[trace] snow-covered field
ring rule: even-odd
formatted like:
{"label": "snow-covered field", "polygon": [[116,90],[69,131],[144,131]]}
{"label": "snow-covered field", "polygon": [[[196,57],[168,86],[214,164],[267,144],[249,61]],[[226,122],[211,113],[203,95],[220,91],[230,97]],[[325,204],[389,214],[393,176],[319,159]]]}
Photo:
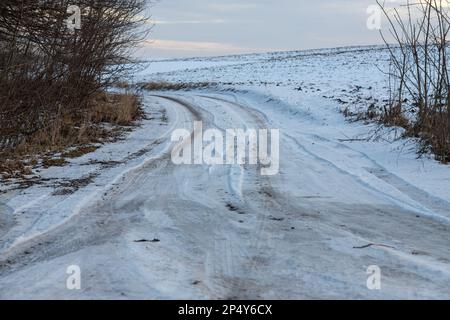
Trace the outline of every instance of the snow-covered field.
{"label": "snow-covered field", "polygon": [[[345,119],[340,110],[346,106],[356,110],[386,100],[387,84],[381,69],[387,68],[387,53],[377,46],[149,62],[143,70],[133,76],[133,81],[208,82],[219,84],[208,89],[173,92],[143,92],[146,110],[150,117],[124,139],[70,162],[67,167],[45,169],[40,172],[42,183],[26,189],[9,190],[4,184],[0,198],[0,298],[188,298],[284,298],[347,299],[450,298],[450,167],[437,163],[431,156],[417,159],[415,141],[395,139],[399,132]],[[194,120],[202,120],[205,128],[280,129],[280,174],[273,176],[261,176],[256,165],[174,165],[170,159],[172,131],[182,128],[192,130]],[[81,271],[81,290],[66,289],[67,266],[78,265]],[[370,290],[367,286],[368,266],[379,266],[381,273],[381,290]]]}

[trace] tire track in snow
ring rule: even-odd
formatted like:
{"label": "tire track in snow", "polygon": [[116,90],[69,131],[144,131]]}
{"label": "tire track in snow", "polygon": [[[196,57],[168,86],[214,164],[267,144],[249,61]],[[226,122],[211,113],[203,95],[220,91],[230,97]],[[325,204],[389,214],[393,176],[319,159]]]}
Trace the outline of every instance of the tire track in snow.
{"label": "tire track in snow", "polygon": [[[106,196],[95,199],[67,224],[48,235],[52,243],[43,242],[41,255],[32,253],[15,261],[16,271],[25,267],[21,262],[34,266],[44,259],[52,259],[88,247],[95,253],[104,254],[106,260],[92,260],[101,285],[95,288],[94,294],[110,294],[120,290],[133,293],[132,283],[145,282],[147,295],[139,293],[138,298],[172,297],[193,298],[201,297],[224,298],[306,297],[366,296],[370,293],[359,291],[365,283],[363,267],[367,261],[395,267],[391,274],[387,271],[388,282],[403,276],[421,286],[430,284],[430,288],[438,284],[436,275],[431,275],[426,269],[436,261],[408,255],[407,246],[397,253],[377,248],[369,248],[363,251],[352,249],[360,241],[376,240],[388,236],[400,240],[393,231],[400,226],[404,228],[402,236],[412,241],[411,231],[415,230],[413,221],[402,226],[403,211],[382,212],[378,207],[357,208],[339,203],[330,205],[319,198],[309,200],[317,210],[328,209],[334,205],[328,216],[304,214],[301,202],[283,194],[280,183],[287,182],[293,177],[285,174],[280,178],[258,176],[258,167],[242,166],[242,198],[237,198],[225,194],[229,177],[220,170],[209,170],[211,166],[174,166],[170,161],[170,153],[165,153],[123,173],[120,181],[106,189]],[[213,125],[223,129],[230,113],[235,127],[268,128],[267,116],[247,105],[225,99],[217,100],[219,112],[206,103],[209,99],[184,92],[183,98],[169,94],[160,94],[157,98],[186,111],[189,116],[175,121],[181,126],[195,119],[209,121],[204,114],[213,115]],[[349,173],[324,161],[326,157],[309,150],[284,136],[287,145],[284,149],[294,161],[298,155],[325,166],[331,174],[336,172],[348,177]],[[448,234],[445,228],[439,229],[427,220],[416,229],[421,231],[436,230],[436,236],[425,239],[422,250],[435,244],[443,246],[440,238]],[[153,236],[162,241],[154,244],[134,243],[133,240]],[[241,216],[224,206],[233,199],[245,215]],[[111,263],[119,273],[102,274],[102,263]],[[448,258],[447,249],[436,246],[435,257]],[[113,252],[109,253],[100,245],[114,241]],[[447,264],[442,259],[442,264],[430,269],[438,273]],[[423,260],[425,267],[417,271],[417,264]],[[0,271],[0,280],[9,273]],[[373,230],[366,224],[374,221]],[[289,230],[294,223],[297,231]],[[363,280],[358,283],[359,271]],[[247,220],[242,225],[238,219]],[[85,291],[87,297],[94,293]],[[346,273],[351,273],[353,277],[348,278]]]}
{"label": "tire track in snow", "polygon": [[[54,258],[79,250],[90,245],[97,245],[105,242],[119,234],[123,228],[123,221],[115,222],[110,219],[111,210],[100,210],[103,208],[97,203],[105,203],[107,209],[119,194],[133,188],[143,174],[153,166],[170,161],[170,144],[159,154],[146,159],[140,164],[123,172],[99,192],[92,194],[75,208],[75,212],[67,219],[45,231],[28,238],[16,241],[2,250],[0,258],[0,276],[18,270],[32,262],[36,263],[45,259]],[[200,119],[199,113],[189,105],[169,98],[173,102],[185,109],[195,119]],[[165,133],[156,140],[168,139],[174,129],[183,125],[178,117]],[[95,208],[93,215],[84,212],[90,212],[88,208]],[[108,225],[110,225],[109,229],[105,230]],[[103,228],[98,228],[99,224]]]}
{"label": "tire track in snow", "polygon": [[[258,217],[255,228],[256,230],[253,235],[253,240],[248,251],[252,252],[252,256],[247,256],[246,268],[250,273],[259,267],[259,256],[266,256],[265,248],[270,240],[269,233],[267,229],[271,222],[270,218],[273,213],[283,212],[282,207],[282,200],[277,201],[277,196],[271,184],[271,178],[259,175],[260,165],[253,170],[249,171],[247,166],[246,173],[252,172],[253,183],[260,185],[261,191],[257,194],[260,199],[245,199],[243,203],[252,204],[243,208],[244,212],[247,209],[249,214],[253,214]],[[254,108],[240,103],[236,101],[230,101],[226,99],[208,95],[198,95],[198,97],[211,100],[218,102],[243,119],[241,122],[245,129],[270,129],[269,125],[267,121],[267,116]],[[249,283],[249,279],[238,278],[229,280],[232,284],[228,298],[239,299],[248,297],[245,293],[250,286],[254,289],[252,293],[253,298],[261,288],[256,289],[254,283]],[[244,170],[244,166],[240,167]],[[243,171],[242,176],[245,176]]]}
{"label": "tire track in snow", "polygon": [[[355,156],[370,163],[370,167],[361,168],[366,172],[374,176],[397,190],[406,196],[410,200],[407,202],[385,192],[372,185],[368,182],[364,181],[354,173],[346,169],[334,162],[305,147],[305,145],[300,143],[299,140],[291,135],[285,135],[306,152],[317,159],[317,160],[333,167],[340,172],[351,177],[356,181],[365,187],[380,194],[393,203],[407,208],[417,213],[436,220],[446,224],[450,224],[450,203],[429,194],[425,191],[417,188],[411,185],[399,177],[387,170],[365,154],[349,147],[344,144],[335,142],[314,134],[315,135],[311,135],[316,143],[319,138],[320,145],[335,151],[338,147],[347,151],[348,153],[340,152],[341,155],[347,157],[345,163],[353,163]],[[305,135],[301,135],[304,139],[308,140]],[[357,168],[357,163],[354,167]]]}

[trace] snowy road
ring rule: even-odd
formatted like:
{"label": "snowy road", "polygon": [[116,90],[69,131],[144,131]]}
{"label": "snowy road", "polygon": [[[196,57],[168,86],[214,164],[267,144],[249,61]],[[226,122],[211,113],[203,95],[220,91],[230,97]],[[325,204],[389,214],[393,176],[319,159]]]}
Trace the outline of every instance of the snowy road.
{"label": "snowy road", "polygon": [[[56,212],[49,223],[46,213],[63,211],[51,200],[52,196],[39,197],[28,207],[15,210],[14,221],[2,222],[0,254],[0,298],[106,298],[169,299],[233,298],[240,299],[421,298],[450,298],[450,203],[409,184],[365,154],[335,139],[325,130],[324,119],[260,97],[235,93],[195,92],[147,94],[146,104],[160,104],[166,111],[169,123],[154,137],[141,137],[156,148],[145,148],[115,173],[114,177],[97,183],[97,189],[77,197],[76,205],[63,207],[71,213],[60,217]],[[170,156],[172,146],[170,136],[174,129],[183,128],[193,130],[193,121],[202,121],[205,128],[281,129],[280,174],[273,176],[261,176],[258,166],[173,165]],[[68,290],[66,268],[71,265],[81,266],[81,290]],[[381,269],[381,290],[368,290],[366,269],[374,264]],[[329,118],[326,127],[334,125]]]}

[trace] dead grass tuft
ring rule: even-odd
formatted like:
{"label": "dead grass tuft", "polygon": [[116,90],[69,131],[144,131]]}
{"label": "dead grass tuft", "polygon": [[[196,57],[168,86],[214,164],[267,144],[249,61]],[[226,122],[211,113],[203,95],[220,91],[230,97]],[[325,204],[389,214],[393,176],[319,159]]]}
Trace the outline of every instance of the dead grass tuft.
{"label": "dead grass tuft", "polygon": [[140,88],[151,91],[171,91],[184,90],[204,88],[212,87],[218,84],[211,82],[190,82],[186,83],[182,82],[176,83],[161,81],[159,82],[151,82],[145,83],[140,85]]}
{"label": "dead grass tuft", "polygon": [[[67,163],[65,158],[75,158],[94,151],[99,147],[92,145],[115,139],[125,131],[124,126],[130,126],[143,115],[140,105],[140,99],[135,95],[130,93],[120,94],[100,93],[90,103],[91,107],[85,112],[73,114],[65,113],[61,114],[48,126],[24,138],[16,148],[0,150],[0,173],[5,177],[30,174],[30,167],[37,164],[36,158],[42,158],[42,165],[46,168],[53,166],[62,166]],[[58,158],[52,156],[59,153],[63,155]],[[109,129],[103,124],[110,124]],[[28,161],[32,158],[33,162]]]}
{"label": "dead grass tuft", "polygon": [[56,166],[60,167],[66,165],[67,163],[68,162],[64,159],[66,158],[58,158],[44,157],[43,160],[42,165],[43,163],[44,168],[54,167]]}
{"label": "dead grass tuft", "polygon": [[93,105],[89,114],[89,121],[95,123],[109,123],[126,126],[132,125],[136,119],[142,115],[139,98],[135,94],[126,93],[124,94],[102,94],[96,97],[93,103]]}
{"label": "dead grass tuft", "polygon": [[62,156],[66,158],[77,158],[89,153],[91,153],[95,151],[99,148],[98,146],[88,145],[87,146],[83,146],[77,147],[71,150],[64,152]]}
{"label": "dead grass tuft", "polygon": [[384,112],[380,116],[380,122],[387,126],[396,126],[404,128],[407,130],[411,130],[411,124],[409,120],[405,115],[400,104],[397,104],[389,108],[385,108]]}

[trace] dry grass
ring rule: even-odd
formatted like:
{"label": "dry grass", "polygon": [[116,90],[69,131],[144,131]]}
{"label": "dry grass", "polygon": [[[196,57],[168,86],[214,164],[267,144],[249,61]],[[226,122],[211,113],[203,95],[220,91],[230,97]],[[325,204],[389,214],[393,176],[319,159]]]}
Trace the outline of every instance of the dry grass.
{"label": "dry grass", "polygon": [[347,118],[351,119],[353,121],[363,121],[367,123],[369,123],[373,121],[379,121],[381,117],[381,114],[379,109],[374,106],[376,105],[371,105],[365,109],[353,110],[347,106],[347,107],[341,109],[341,113]]}
{"label": "dry grass", "polygon": [[384,112],[380,116],[380,121],[385,125],[390,127],[391,126],[396,126],[404,128],[407,130],[411,130],[411,123],[405,115],[402,109],[401,105],[397,104],[389,108],[385,108]]}
{"label": "dry grass", "polygon": [[448,129],[448,119],[447,112],[442,110],[428,111],[424,121],[417,121],[413,122],[408,119],[400,105],[394,105],[384,111],[379,120],[382,124],[389,127],[394,126],[403,128],[405,131],[403,136],[406,137],[418,138],[421,143],[418,154],[421,155],[431,152],[434,156],[436,160],[446,164],[450,162],[450,139]]}
{"label": "dry grass", "polygon": [[427,121],[417,122],[412,121],[406,116],[405,112],[399,104],[396,104],[382,108],[376,108],[372,106],[364,110],[356,112],[352,111],[347,107],[341,110],[344,116],[356,121],[365,121],[366,123],[377,122],[381,125],[388,127],[399,127],[405,129],[402,137],[419,139],[420,143],[420,147],[418,151],[419,156],[425,154],[432,153],[436,160],[446,164],[450,162],[450,143],[448,117],[447,111],[441,110],[437,110],[433,112],[429,111],[425,118]]}
{"label": "dry grass", "polygon": [[98,146],[90,145],[82,145],[84,146],[75,147],[74,149],[67,151],[62,154],[62,157],[67,158],[77,158],[89,153],[91,153],[97,150],[98,148]]}
{"label": "dry grass", "polygon": [[[62,114],[50,125],[25,138],[16,148],[0,151],[0,175],[7,178],[30,174],[31,167],[39,162],[35,158],[41,158],[43,167],[60,166],[66,164],[65,158],[75,158],[94,151],[98,148],[95,144],[115,139],[124,131],[123,126],[129,126],[142,116],[139,97],[131,93],[117,94],[102,93],[97,95],[91,102],[87,112],[76,114]],[[105,123],[112,124],[111,128],[107,129],[104,125]],[[60,153],[60,158],[52,155]]]}
{"label": "dry grass", "polygon": [[0,174],[4,179],[20,177],[25,175],[29,175],[32,174],[32,167],[30,166],[25,165],[25,163],[19,159],[7,159],[0,162]]}
{"label": "dry grass", "polygon": [[184,90],[204,88],[212,87],[218,84],[211,82],[190,82],[186,83],[182,82],[177,83],[173,83],[162,81],[159,82],[151,82],[145,83],[140,85],[140,88],[151,91],[169,91]]}
{"label": "dry grass", "polygon": [[42,163],[45,169],[46,168],[57,166],[59,166],[59,167],[63,166],[68,163],[67,162],[64,158],[58,158],[44,157]]}
{"label": "dry grass", "polygon": [[450,139],[448,127],[449,126],[447,112],[444,111],[431,113],[427,116],[428,121],[416,126],[410,134],[419,137],[422,141],[422,148],[419,152],[424,153],[431,151],[435,156],[436,160],[446,164],[450,163]]}
{"label": "dry grass", "polygon": [[139,99],[136,95],[128,93],[123,94],[102,94],[96,97],[88,117],[90,122],[98,124],[99,123],[110,123],[125,126],[132,125],[136,119],[142,115]]}
{"label": "dry grass", "polygon": [[112,83],[113,86],[117,88],[122,89],[130,90],[132,87],[132,86],[129,82],[125,81],[116,81]]}

